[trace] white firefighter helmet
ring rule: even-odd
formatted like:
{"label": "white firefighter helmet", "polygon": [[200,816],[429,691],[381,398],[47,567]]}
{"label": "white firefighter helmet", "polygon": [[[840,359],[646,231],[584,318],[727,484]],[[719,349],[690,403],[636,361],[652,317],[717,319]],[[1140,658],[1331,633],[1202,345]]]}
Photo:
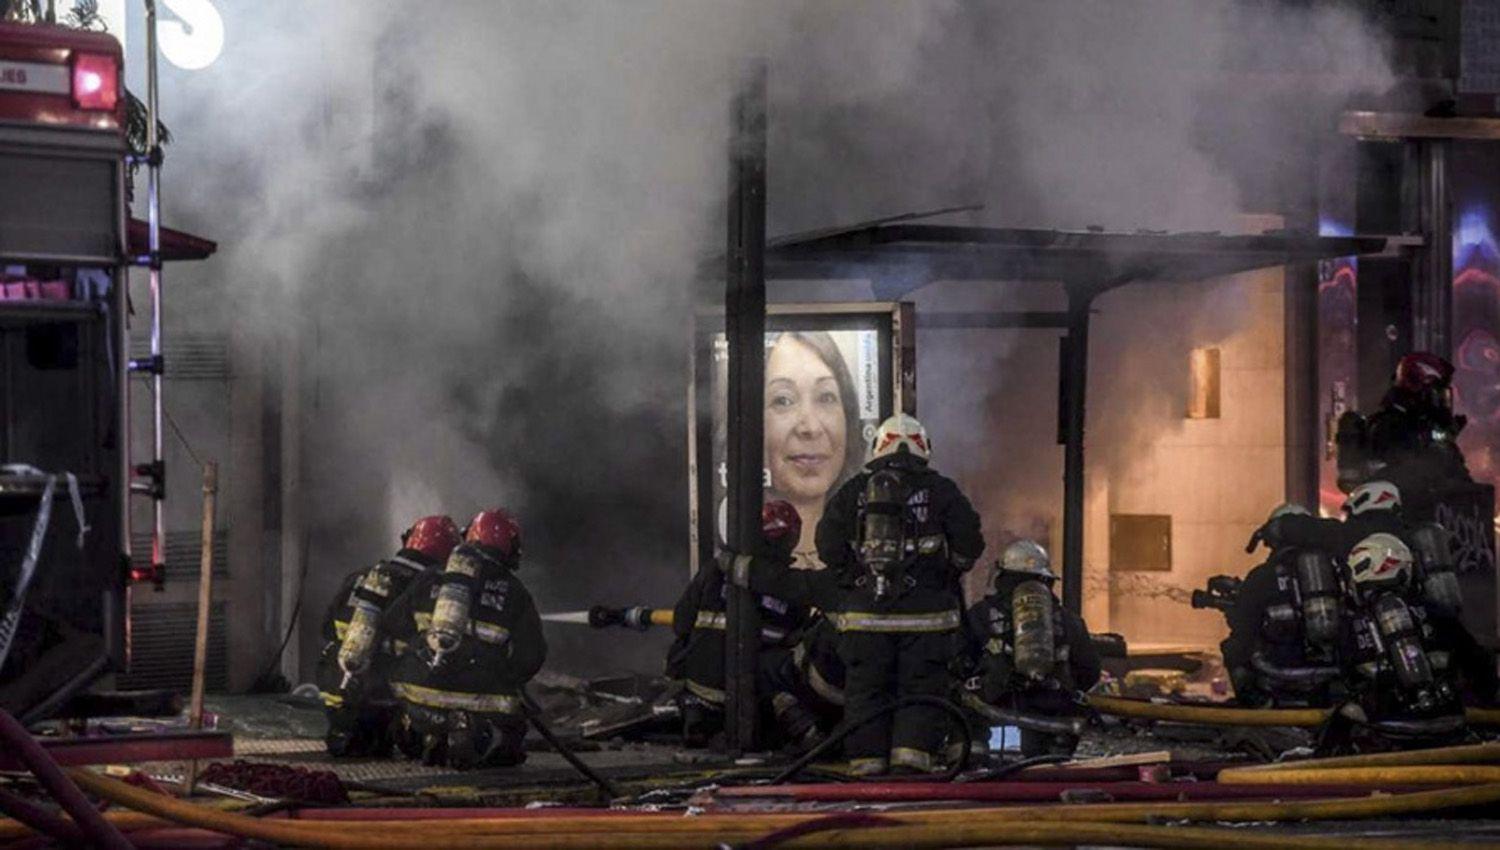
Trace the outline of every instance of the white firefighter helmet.
{"label": "white firefighter helmet", "polygon": [[1311,512],[1305,507],[1299,504],[1293,503],[1282,503],[1271,511],[1268,517],[1268,521],[1277,519],[1283,516],[1293,515],[1310,516]]}
{"label": "white firefighter helmet", "polygon": [[1348,562],[1355,585],[1368,586],[1404,580],[1412,572],[1413,556],[1407,545],[1394,535],[1386,533],[1376,533],[1363,538],[1350,552]]}
{"label": "white firefighter helmet", "polygon": [[1022,539],[1012,543],[1004,550],[1001,560],[1001,569],[1008,572],[1028,574],[1055,581],[1056,575],[1050,570],[1050,558],[1044,547],[1032,540]]}
{"label": "white firefighter helmet", "polygon": [[905,451],[925,461],[930,459],[931,444],[925,429],[917,419],[901,412],[893,416],[881,423],[871,442],[871,460],[885,457],[901,451]]}
{"label": "white firefighter helmet", "polygon": [[1399,489],[1393,483],[1383,480],[1373,480],[1355,487],[1348,495],[1342,507],[1352,516],[1375,510],[1394,510],[1401,507],[1401,497]]}

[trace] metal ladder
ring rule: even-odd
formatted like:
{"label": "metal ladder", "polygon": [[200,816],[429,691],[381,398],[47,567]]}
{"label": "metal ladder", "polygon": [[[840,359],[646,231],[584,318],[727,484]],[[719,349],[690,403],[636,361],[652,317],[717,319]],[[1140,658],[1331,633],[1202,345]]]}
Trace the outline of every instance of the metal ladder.
{"label": "metal ladder", "polygon": [[[156,0],[144,0],[146,18],[147,82],[147,141],[145,155],[132,155],[132,163],[147,165],[148,249],[146,254],[129,258],[132,266],[149,268],[150,316],[149,355],[144,358],[131,358],[128,371],[148,376],[152,392],[152,453],[150,462],[128,465],[132,475],[130,493],[152,499],[151,555],[148,568],[138,570],[132,566],[131,582],[150,582],[158,591],[163,587],[165,576],[165,517],[166,475],[164,453],[164,381],[161,231],[161,167],[163,158],[158,129],[158,61]],[[127,436],[121,448],[128,455],[131,450],[129,404],[129,388],[127,383],[125,419],[122,426]],[[125,563],[132,563],[129,532],[125,536]],[[127,529],[131,526],[132,512],[126,500],[124,523]],[[120,285],[128,287],[128,276]]]}

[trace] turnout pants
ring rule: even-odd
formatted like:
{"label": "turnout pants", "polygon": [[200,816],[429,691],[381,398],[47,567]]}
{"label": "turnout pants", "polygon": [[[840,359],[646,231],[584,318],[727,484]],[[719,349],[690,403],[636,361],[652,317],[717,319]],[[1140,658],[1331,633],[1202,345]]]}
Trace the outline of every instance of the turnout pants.
{"label": "turnout pants", "polygon": [[[756,661],[756,688],[765,727],[772,734],[771,741],[777,745],[806,741],[817,725],[817,717],[810,707],[811,702],[797,677],[792,650],[778,646],[763,646],[758,651]],[[726,695],[722,688],[722,661],[712,677],[687,675],[683,680],[684,688],[681,704],[684,720],[684,737],[689,746],[704,746],[713,735],[722,730]],[[722,649],[723,641],[717,641],[717,647]]]}
{"label": "turnout pants", "polygon": [[386,757],[392,751],[394,730],[400,706],[388,686],[389,659],[382,655],[377,656],[370,669],[353,681],[347,689],[342,686],[344,677],[337,663],[338,644],[331,644],[323,653],[316,670],[316,678],[328,723],[325,741],[328,752],[335,757]]}
{"label": "turnout pants", "polygon": [[[947,698],[952,687],[948,667],[957,642],[954,630],[913,632],[844,630],[840,650],[846,669],[846,721],[857,721],[895,704],[899,697],[920,695]],[[928,705],[906,706],[871,720],[845,738],[845,749],[854,770],[861,773],[875,773],[896,767],[927,771],[933,769],[936,754],[951,721],[943,710]]]}
{"label": "turnout pants", "polygon": [[396,742],[407,756],[431,765],[446,764],[461,770],[477,768],[514,766],[525,761],[526,719],[521,712],[519,696],[514,694],[475,694],[397,683],[393,687],[402,700],[402,713]]}

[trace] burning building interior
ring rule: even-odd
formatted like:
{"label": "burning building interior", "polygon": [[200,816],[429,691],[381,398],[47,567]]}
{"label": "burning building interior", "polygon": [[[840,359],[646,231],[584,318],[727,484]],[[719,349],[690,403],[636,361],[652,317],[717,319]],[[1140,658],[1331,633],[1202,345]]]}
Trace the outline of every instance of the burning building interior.
{"label": "burning building interior", "polygon": [[155,0],[0,0],[0,825],[4,846],[1258,846],[1500,846],[1500,769],[1495,489],[1500,473],[1500,1],[1086,0],[555,3]]}

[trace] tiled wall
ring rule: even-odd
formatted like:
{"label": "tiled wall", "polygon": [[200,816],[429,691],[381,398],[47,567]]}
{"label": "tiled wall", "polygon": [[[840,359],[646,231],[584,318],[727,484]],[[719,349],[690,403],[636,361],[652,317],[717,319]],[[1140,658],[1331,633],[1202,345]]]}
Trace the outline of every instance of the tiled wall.
{"label": "tiled wall", "polygon": [[[1089,409],[1090,423],[1130,422],[1095,450],[1088,516],[1091,627],[1123,632],[1133,644],[1210,645],[1225,635],[1223,619],[1217,612],[1191,610],[1186,596],[1213,574],[1245,572],[1259,560],[1242,550],[1249,535],[1284,497],[1284,412],[1283,271],[1278,268],[1203,284],[1198,304],[1185,303],[1182,290],[1166,285],[1127,287],[1101,299],[1097,323],[1105,361],[1130,332],[1127,322],[1160,313],[1155,332],[1173,337],[1157,345],[1144,369],[1126,367],[1123,379],[1142,382],[1138,393],[1117,387]],[[1108,516],[1112,513],[1170,514],[1173,519],[1173,564],[1171,572],[1110,573],[1108,561]],[[1184,418],[1190,349],[1201,345],[1221,349],[1221,418],[1194,420]],[[1095,384],[1112,379],[1104,362],[1093,358]],[[1147,410],[1132,410],[1132,404],[1144,404]]]}

